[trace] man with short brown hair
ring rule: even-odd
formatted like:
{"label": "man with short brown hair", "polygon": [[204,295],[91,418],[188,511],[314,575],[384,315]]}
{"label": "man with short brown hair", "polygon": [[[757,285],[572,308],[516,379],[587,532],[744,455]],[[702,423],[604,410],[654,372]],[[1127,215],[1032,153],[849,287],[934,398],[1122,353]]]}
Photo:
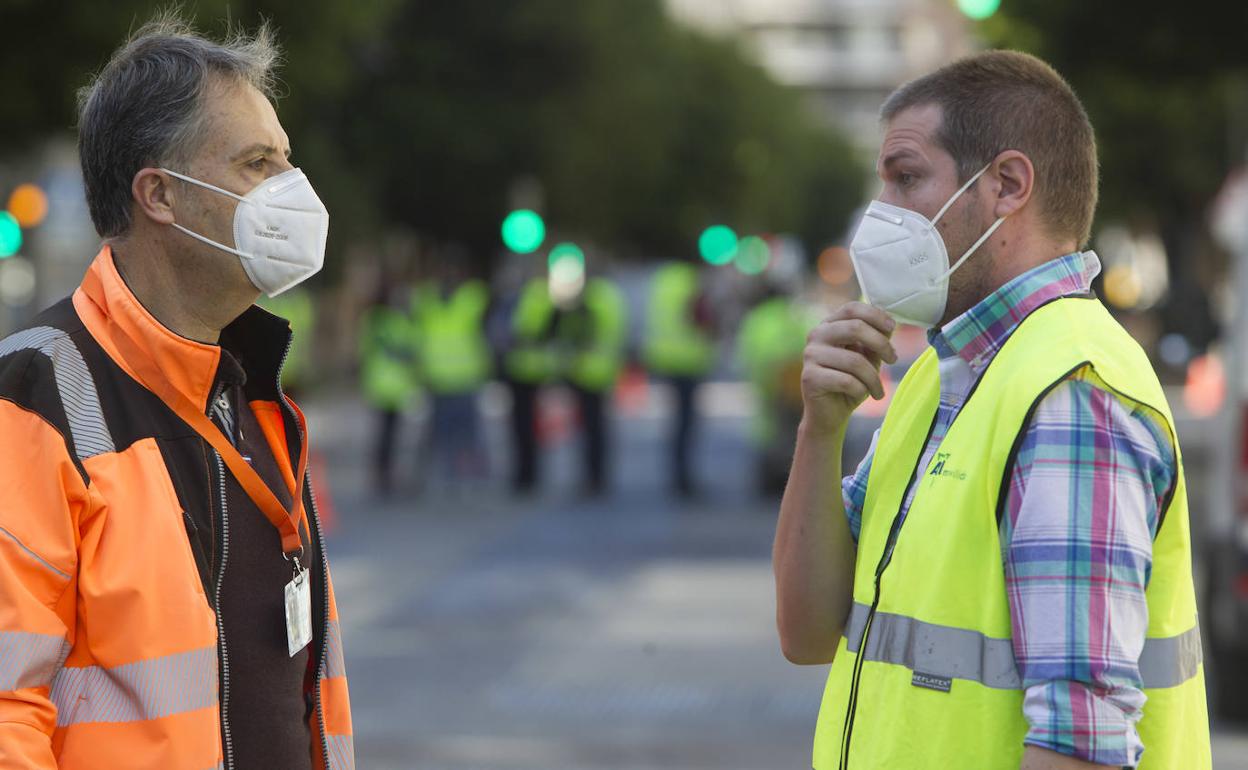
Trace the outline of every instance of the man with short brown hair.
{"label": "man with short brown hair", "polygon": [[[793,663],[832,663],[816,733],[814,768],[973,768],[1210,767],[1209,740],[1182,465],[1168,404],[1145,354],[1090,292],[1100,261],[1080,248],[1087,241],[1096,200],[1096,149],[1093,131],[1074,92],[1047,64],[1021,53],[994,51],[968,57],[901,87],[883,105],[884,137],[878,164],[883,193],[869,205],[849,249],[866,301],[841,307],[809,335],[803,377],[805,410],[773,548],[782,651]],[[931,344],[901,382],[868,454],[855,473],[836,484],[849,414],[868,396],[884,396],[877,369],[897,356],[888,340],[899,321],[927,327]]]}

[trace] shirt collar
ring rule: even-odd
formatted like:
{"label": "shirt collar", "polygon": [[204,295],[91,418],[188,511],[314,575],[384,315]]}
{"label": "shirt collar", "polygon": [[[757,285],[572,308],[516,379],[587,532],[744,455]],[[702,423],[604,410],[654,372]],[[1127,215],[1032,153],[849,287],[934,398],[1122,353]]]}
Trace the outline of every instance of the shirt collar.
{"label": "shirt collar", "polygon": [[965,312],[939,329],[928,330],[928,338],[941,360],[958,356],[967,363],[976,375],[980,374],[1016,328],[1031,312],[1047,302],[1060,297],[1089,293],[1092,281],[1101,270],[1100,260],[1092,250],[1068,254],[1040,265],[1013,279]]}

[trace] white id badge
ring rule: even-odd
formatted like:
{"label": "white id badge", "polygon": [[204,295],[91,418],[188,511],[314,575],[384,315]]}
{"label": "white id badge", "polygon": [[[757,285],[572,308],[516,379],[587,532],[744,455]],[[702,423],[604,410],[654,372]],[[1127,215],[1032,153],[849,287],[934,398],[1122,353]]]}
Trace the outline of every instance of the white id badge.
{"label": "white id badge", "polygon": [[285,608],[289,655],[293,657],[311,642],[312,636],[310,581],[308,570],[299,568],[292,579],[285,587]]}

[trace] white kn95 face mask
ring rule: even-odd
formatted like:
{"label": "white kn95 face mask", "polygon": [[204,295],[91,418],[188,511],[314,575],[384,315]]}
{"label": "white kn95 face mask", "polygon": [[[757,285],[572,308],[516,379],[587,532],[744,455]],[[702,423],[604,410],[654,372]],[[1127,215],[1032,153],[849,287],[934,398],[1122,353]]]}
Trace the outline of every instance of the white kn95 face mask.
{"label": "white kn95 face mask", "polygon": [[241,196],[197,179],[162,168],[170,176],[238,200],[234,218],[234,249],[174,223],[173,227],[196,239],[237,256],[255,287],[272,298],[314,275],[323,266],[328,230],[329,214],[302,170],[295,168],[266,179],[246,194]]}

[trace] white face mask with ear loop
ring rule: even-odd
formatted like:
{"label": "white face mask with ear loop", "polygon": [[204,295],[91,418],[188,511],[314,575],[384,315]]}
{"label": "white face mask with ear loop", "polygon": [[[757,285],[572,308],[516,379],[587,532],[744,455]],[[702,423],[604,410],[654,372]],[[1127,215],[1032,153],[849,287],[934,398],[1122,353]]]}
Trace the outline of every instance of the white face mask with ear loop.
{"label": "white face mask with ear loop", "polygon": [[195,239],[237,256],[254,286],[272,298],[300,283],[319,271],[323,265],[328,231],[328,212],[302,171],[294,168],[265,180],[243,196],[171,170],[160,168],[173,177],[235,199],[239,202],[234,213],[234,249],[173,222],[173,227]]}
{"label": "white face mask with ear loop", "polygon": [[940,321],[946,309],[949,278],[996,230],[1007,217],[1000,217],[951,266],[943,239],[935,225],[949,209],[989,168],[989,163],[973,175],[955,192],[930,221],[918,212],[875,200],[870,202],[850,245],[850,256],[866,301],[886,311],[899,322],[930,328]]}

